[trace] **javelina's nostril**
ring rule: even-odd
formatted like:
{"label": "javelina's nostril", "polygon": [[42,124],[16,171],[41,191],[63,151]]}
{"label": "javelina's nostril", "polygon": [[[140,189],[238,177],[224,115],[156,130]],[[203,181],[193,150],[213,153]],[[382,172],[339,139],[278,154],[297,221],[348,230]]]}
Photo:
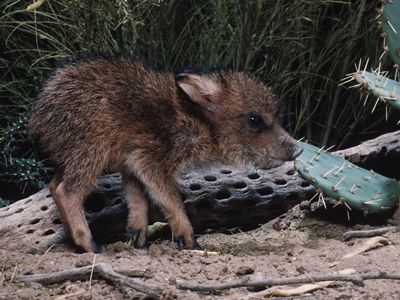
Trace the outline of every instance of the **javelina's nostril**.
{"label": "javelina's nostril", "polygon": [[293,146],[292,151],[292,159],[294,159],[300,155],[303,151],[303,148],[300,146],[296,144],[296,145]]}

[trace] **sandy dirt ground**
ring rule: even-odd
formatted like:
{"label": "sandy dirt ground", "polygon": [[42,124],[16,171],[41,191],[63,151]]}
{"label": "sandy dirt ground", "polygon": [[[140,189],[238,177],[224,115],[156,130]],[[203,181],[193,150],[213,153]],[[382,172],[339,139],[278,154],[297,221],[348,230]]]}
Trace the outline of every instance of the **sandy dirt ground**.
{"label": "sandy dirt ground", "polygon": [[[183,281],[194,283],[211,284],[226,283],[247,276],[254,276],[259,273],[272,278],[325,274],[331,274],[344,269],[353,269],[359,272],[381,271],[400,274],[400,232],[385,233],[387,240],[386,244],[346,259],[341,257],[366,243],[369,238],[357,238],[346,241],[342,238],[342,233],[350,229],[374,228],[366,224],[349,225],[344,218],[334,221],[326,217],[301,209],[297,206],[287,214],[252,231],[229,234],[217,233],[199,235],[198,241],[204,249],[218,253],[197,253],[186,250],[181,251],[176,248],[175,244],[167,240],[154,242],[146,249],[132,249],[127,242],[121,241],[113,244],[103,245],[103,252],[95,256],[95,263],[108,263],[116,270],[128,269],[135,273],[146,283],[155,285],[162,289],[162,299],[263,299],[255,291],[244,287],[209,293],[196,292],[179,289],[178,285]],[[20,252],[11,252],[0,248],[0,299],[147,299],[145,295],[129,287],[119,286],[97,278],[86,277],[79,281],[66,280],[55,284],[21,283],[15,280],[16,276],[22,274],[40,274],[93,265],[94,254],[85,253],[79,254],[71,247],[64,245],[56,245],[46,253],[25,253],[23,244]],[[400,282],[393,280],[366,280],[364,287],[346,282],[338,282],[328,287],[297,296],[286,297],[286,299],[400,299]],[[394,217],[389,222],[398,223],[398,218]],[[345,214],[343,210],[336,210],[336,214]],[[279,286],[285,290],[295,286]],[[284,299],[277,296],[268,296],[272,299]]]}

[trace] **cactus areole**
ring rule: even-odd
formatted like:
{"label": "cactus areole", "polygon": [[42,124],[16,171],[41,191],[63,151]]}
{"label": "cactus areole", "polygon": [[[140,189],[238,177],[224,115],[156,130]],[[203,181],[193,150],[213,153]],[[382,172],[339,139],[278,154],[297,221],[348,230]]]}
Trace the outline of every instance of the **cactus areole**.
{"label": "cactus areole", "polygon": [[365,215],[383,212],[391,210],[399,204],[400,194],[400,185],[397,181],[359,167],[339,156],[334,155],[324,150],[307,143],[300,142],[304,152],[295,160],[295,166],[302,177],[329,196],[336,199],[351,209],[360,210]]}

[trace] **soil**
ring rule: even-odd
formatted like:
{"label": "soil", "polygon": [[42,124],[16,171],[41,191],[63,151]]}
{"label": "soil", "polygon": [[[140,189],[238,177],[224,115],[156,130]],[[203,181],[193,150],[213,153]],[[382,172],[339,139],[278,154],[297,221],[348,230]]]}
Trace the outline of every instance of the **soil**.
{"label": "soil", "polygon": [[[163,299],[241,299],[253,295],[254,291],[244,288],[237,288],[214,293],[202,293],[180,290],[177,285],[181,281],[188,281],[194,283],[224,283],[258,272],[273,278],[322,274],[332,274],[340,270],[352,268],[358,272],[381,271],[392,273],[399,273],[400,259],[400,231],[385,234],[390,243],[347,259],[341,257],[366,242],[367,238],[358,238],[347,241],[343,240],[342,233],[350,229],[369,229],[381,226],[372,226],[363,220],[364,226],[355,220],[347,221],[346,212],[342,209],[331,210],[330,216],[337,214],[338,218],[329,217],[320,208],[313,212],[304,204],[295,207],[286,214],[252,231],[230,233],[211,233],[198,236],[198,242],[205,250],[218,252],[218,254],[200,254],[187,250],[178,250],[174,243],[167,240],[153,241],[147,249],[134,249],[125,241],[104,245],[102,254],[96,254],[95,263],[109,263],[115,270],[122,269],[136,270],[146,275],[144,281],[158,286],[164,290]],[[76,281],[67,281],[60,284],[43,285],[36,283],[18,283],[13,279],[16,274],[39,274],[75,268],[93,264],[94,254],[87,253],[79,254],[69,245],[56,245],[44,253],[25,253],[22,244],[20,252],[12,252],[0,248],[0,299],[144,299],[144,295],[128,287],[118,287],[99,279]],[[299,296],[285,298],[292,299],[400,299],[400,285],[398,281],[390,280],[368,280],[363,287],[343,282]],[[400,219],[398,211],[388,222],[398,224]]]}

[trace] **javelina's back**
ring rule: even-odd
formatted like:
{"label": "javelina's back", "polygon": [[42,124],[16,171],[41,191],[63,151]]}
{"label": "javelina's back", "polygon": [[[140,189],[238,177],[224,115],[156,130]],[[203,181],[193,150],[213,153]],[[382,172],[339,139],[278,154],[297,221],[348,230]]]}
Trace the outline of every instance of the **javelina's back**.
{"label": "javelina's back", "polygon": [[[67,168],[75,171],[94,172],[93,168],[113,167],[106,164],[117,163],[123,153],[135,143],[140,143],[141,138],[158,140],[162,134],[168,140],[168,132],[174,123],[175,107],[175,81],[171,74],[157,72],[144,66],[141,62],[120,58],[97,58],[79,61],[65,66],[56,70],[47,82],[34,105],[34,112],[29,124],[30,134],[36,138],[42,151],[46,151],[53,162],[63,169],[67,164],[76,166]],[[95,159],[95,162],[85,163],[89,159]],[[158,135],[156,139],[151,135]]]}

